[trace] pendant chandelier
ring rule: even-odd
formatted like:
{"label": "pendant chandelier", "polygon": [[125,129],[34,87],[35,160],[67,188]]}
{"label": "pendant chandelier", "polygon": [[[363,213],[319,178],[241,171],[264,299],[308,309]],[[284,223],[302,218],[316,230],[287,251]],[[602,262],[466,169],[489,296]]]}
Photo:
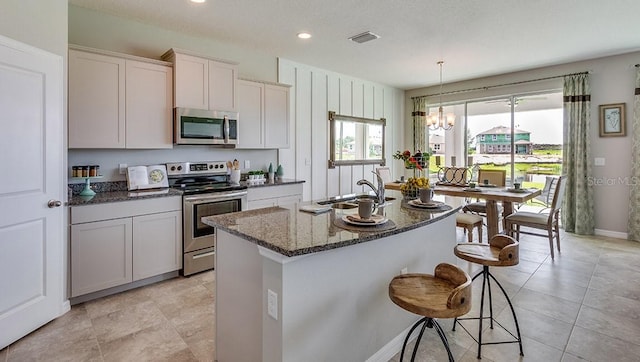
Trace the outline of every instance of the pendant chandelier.
{"label": "pendant chandelier", "polygon": [[444,114],[442,104],[442,68],[444,61],[438,61],[437,63],[440,68],[440,85],[439,104],[438,113],[431,113],[427,116],[426,123],[429,129],[434,131],[440,129],[445,130],[449,130],[453,128],[455,121],[455,114],[451,113]]}

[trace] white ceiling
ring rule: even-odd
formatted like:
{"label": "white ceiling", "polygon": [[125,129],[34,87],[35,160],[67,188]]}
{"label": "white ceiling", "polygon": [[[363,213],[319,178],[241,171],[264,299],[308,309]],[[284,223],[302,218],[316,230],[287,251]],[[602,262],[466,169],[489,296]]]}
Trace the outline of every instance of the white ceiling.
{"label": "white ceiling", "polygon": [[[187,0],[69,0],[70,4],[88,8],[182,32],[229,42],[302,63],[403,89],[410,89],[439,84],[438,60],[444,60],[443,77],[445,83],[640,50],[640,1],[636,0],[317,0],[210,0],[203,4],[195,4]],[[377,33],[382,38],[362,44],[351,42],[347,38],[365,31]],[[305,41],[295,37],[301,31],[310,32],[314,37]]]}

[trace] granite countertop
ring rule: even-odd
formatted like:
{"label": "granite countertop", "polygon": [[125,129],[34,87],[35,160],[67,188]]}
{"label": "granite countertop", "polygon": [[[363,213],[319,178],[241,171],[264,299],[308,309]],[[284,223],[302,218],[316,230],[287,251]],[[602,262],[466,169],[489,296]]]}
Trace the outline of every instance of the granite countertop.
{"label": "granite countertop", "polygon": [[377,239],[396,234],[436,222],[458,211],[459,207],[448,206],[435,210],[417,209],[407,204],[399,191],[387,191],[386,196],[395,198],[377,211],[395,223],[396,227],[390,230],[370,231],[357,231],[349,230],[336,226],[344,215],[357,215],[359,209],[332,209],[328,212],[317,214],[299,211],[299,207],[307,205],[316,205],[316,202],[305,202],[285,207],[272,207],[207,217],[203,218],[204,223],[224,230],[264,247],[289,257],[308,254],[342,247]]}
{"label": "granite countertop", "polygon": [[92,205],[106,203],[137,200],[162,197],[182,196],[182,192],[175,189],[167,188],[169,189],[142,191],[109,191],[99,192],[92,196],[82,196],[75,194],[68,200],[68,206],[75,206]]}
{"label": "granite countertop", "polygon": [[[96,183],[92,184],[92,188],[96,191],[96,195],[92,196],[80,196],[79,192],[84,188],[84,184],[69,184],[73,194],[69,199],[67,206],[77,206],[116,202],[137,200],[144,199],[162,197],[183,196],[182,191],[171,188],[160,190],[153,190],[127,191],[126,181]],[[242,181],[241,183],[249,188],[304,183],[306,181],[291,179],[277,179],[272,182],[267,181],[260,183]]]}

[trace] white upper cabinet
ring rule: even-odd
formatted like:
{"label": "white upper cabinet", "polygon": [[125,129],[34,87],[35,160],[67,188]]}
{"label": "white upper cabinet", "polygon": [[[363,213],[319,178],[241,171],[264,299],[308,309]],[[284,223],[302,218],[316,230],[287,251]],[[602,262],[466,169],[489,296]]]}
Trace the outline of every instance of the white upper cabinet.
{"label": "white upper cabinet", "polygon": [[183,50],[171,49],[163,55],[163,59],[174,63],[174,80],[175,84],[174,95],[174,101],[175,107],[179,107],[226,111],[236,111],[236,85],[238,73],[238,68],[237,64],[195,55]]}
{"label": "white upper cabinet", "polygon": [[69,50],[69,82],[68,86],[69,120],[69,148],[139,148],[152,149],[172,147],[172,69],[168,63],[123,55],[119,57],[113,53],[79,48]]}
{"label": "white upper cabinet", "polygon": [[148,63],[128,60],[126,64],[126,148],[141,148],[146,149],[173,148],[172,119],[172,71],[171,67]]}
{"label": "white upper cabinet", "polygon": [[69,50],[68,87],[68,108],[69,148],[125,148],[125,59],[73,50]]}
{"label": "white upper cabinet", "polygon": [[238,80],[239,141],[235,148],[289,148],[289,86],[245,80]]}

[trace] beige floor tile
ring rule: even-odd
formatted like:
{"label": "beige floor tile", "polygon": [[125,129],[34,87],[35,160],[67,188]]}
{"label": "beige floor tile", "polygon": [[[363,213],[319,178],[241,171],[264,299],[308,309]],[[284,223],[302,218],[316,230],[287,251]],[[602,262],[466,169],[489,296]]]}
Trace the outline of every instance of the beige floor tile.
{"label": "beige floor tile", "polygon": [[[549,346],[553,347],[562,351],[568,340],[574,323],[569,323],[527,310],[515,307],[515,311],[518,319],[520,329],[522,336],[532,339]],[[500,323],[511,331],[515,336],[515,326],[512,315],[510,310],[504,309],[497,319]]]}
{"label": "beige floor tile", "polygon": [[544,263],[532,276],[531,280],[556,280],[562,284],[573,285],[585,288],[588,287],[591,277],[591,273],[585,273],[562,268],[558,268],[553,266],[544,266]]}
{"label": "beige floor tile", "polygon": [[591,276],[596,267],[599,254],[595,256],[593,261],[586,260],[582,258],[573,258],[574,255],[569,251],[563,255],[560,255],[553,259],[549,258],[545,260],[545,262],[540,265],[540,270],[563,270],[570,271],[586,275]]}
{"label": "beige floor tile", "polygon": [[170,320],[179,314],[189,313],[190,310],[194,308],[203,306],[209,308],[213,314],[213,293],[201,284],[198,284],[171,294],[165,295],[164,297],[156,299],[155,302],[164,315]]}
{"label": "beige floor tile", "polygon": [[498,362],[534,361],[538,362],[553,362],[560,361],[562,357],[563,351],[541,343],[535,340],[524,337],[523,340],[523,348],[524,356],[520,356],[518,343],[495,345],[487,345],[482,347],[482,362],[488,360]]}
{"label": "beige floor tile", "polygon": [[0,362],[6,362],[7,356],[7,352],[8,348],[6,347],[0,350]]}
{"label": "beige floor tile", "polygon": [[109,314],[135,305],[149,301],[150,299],[144,290],[144,288],[137,288],[126,292],[113,295],[93,300],[83,304],[87,311],[89,318],[95,318]]}
{"label": "beige floor tile", "polygon": [[574,324],[581,306],[580,303],[573,302],[550,295],[530,290],[526,288],[523,288],[511,299],[515,307],[556,319],[564,322]]}
{"label": "beige floor tile", "polygon": [[61,317],[45,325],[9,347],[7,355],[7,361],[47,360],[66,361],[100,361],[101,357],[98,343],[93,331],[91,323],[86,314],[86,310],[82,307],[78,307]]}
{"label": "beige floor tile", "polygon": [[105,361],[173,361],[176,356],[180,356],[180,360],[185,361],[195,361],[196,359],[189,350],[186,344],[173,328],[171,324],[165,321],[164,323],[157,324],[120,337],[101,344],[101,348]]}
{"label": "beige floor tile", "polygon": [[527,281],[523,287],[535,291],[565,299],[574,302],[581,303],[587,288],[570,283],[564,282],[558,279],[550,279],[543,277],[535,277],[535,275],[531,279]]}
{"label": "beige floor tile", "polygon": [[577,326],[604,334],[614,338],[633,343],[638,343],[640,334],[640,324],[637,319],[633,319],[626,316],[620,315],[615,310],[605,310],[592,308],[583,304],[576,321]]}
{"label": "beige floor tile", "polygon": [[613,313],[621,317],[640,321],[640,301],[628,298],[617,296],[600,290],[588,289],[587,293],[583,302],[584,305],[607,312]]}
{"label": "beige floor tile", "polygon": [[573,355],[569,353],[565,352],[562,357],[561,362],[584,362],[587,361],[579,357]]}
{"label": "beige floor tile", "polygon": [[604,361],[629,362],[640,360],[640,346],[630,343],[590,330],[575,326],[566,348],[566,352],[583,359],[587,361],[597,362]]}
{"label": "beige floor tile", "polygon": [[115,340],[150,327],[165,323],[166,319],[158,307],[151,300],[143,303],[138,304],[95,318],[91,320],[98,340],[101,344]]}
{"label": "beige floor tile", "polygon": [[589,288],[599,290],[607,293],[611,295],[615,295],[640,301],[640,280],[626,279],[610,279],[597,276],[593,276],[590,281]]}

